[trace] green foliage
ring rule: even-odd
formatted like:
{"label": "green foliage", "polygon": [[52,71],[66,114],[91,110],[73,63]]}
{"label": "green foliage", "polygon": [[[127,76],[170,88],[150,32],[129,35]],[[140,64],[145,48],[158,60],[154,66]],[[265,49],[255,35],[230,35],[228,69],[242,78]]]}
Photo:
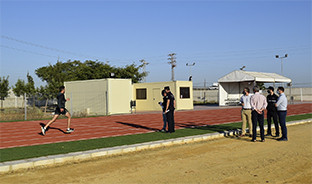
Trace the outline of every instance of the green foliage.
{"label": "green foliage", "polygon": [[36,93],[35,84],[32,76],[27,73],[27,82],[26,84],[24,80],[18,79],[18,80],[13,88],[13,91],[15,95],[19,97],[24,95],[25,92],[28,97],[34,95]]}
{"label": "green foliage", "polygon": [[8,92],[10,88],[9,87],[9,82],[8,80],[9,76],[5,77],[7,78],[4,77],[0,78],[0,96],[1,104],[1,108],[3,108],[3,100],[8,96]]}
{"label": "green foliage", "polygon": [[257,86],[258,86],[260,90],[265,90],[266,88],[263,82],[257,82]]}
{"label": "green foliage", "polygon": [[58,91],[59,86],[63,85],[65,81],[85,80],[96,79],[110,78],[113,72],[115,78],[128,78],[132,79],[132,82],[136,83],[142,80],[147,74],[139,71],[142,66],[143,65],[137,66],[134,64],[128,65],[124,67],[113,67],[109,65],[102,62],[88,60],[84,62],[76,61],[69,61],[65,62],[57,62],[56,64],[43,67],[39,68],[35,71],[37,76],[44,81],[48,83],[46,90],[47,93],[56,94]]}
{"label": "green foliage", "polygon": [[32,76],[27,73],[27,81],[28,81],[25,87],[26,89],[26,93],[29,95],[34,95],[36,92],[35,88],[35,84]]}
{"label": "green foliage", "polygon": [[4,75],[1,79],[0,77],[0,100],[4,100],[8,95],[8,92],[10,88],[9,85],[9,79],[8,81],[9,76],[8,75],[5,79]]}
{"label": "green foliage", "polygon": [[24,80],[18,79],[18,80],[15,85],[15,86],[12,87],[13,89],[14,94],[18,97],[25,95],[23,94],[26,93],[26,85]]}

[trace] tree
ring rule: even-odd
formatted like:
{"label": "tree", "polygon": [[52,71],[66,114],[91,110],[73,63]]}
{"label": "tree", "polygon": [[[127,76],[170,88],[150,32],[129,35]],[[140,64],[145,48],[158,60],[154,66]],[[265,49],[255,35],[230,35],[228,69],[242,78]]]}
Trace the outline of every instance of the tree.
{"label": "tree", "polygon": [[257,82],[257,86],[258,86],[260,90],[265,90],[266,88],[263,82]]}
{"label": "tree", "polygon": [[34,80],[33,79],[31,75],[30,76],[28,72],[27,74],[27,84],[25,86],[26,94],[29,96],[34,95],[36,93]]}
{"label": "tree", "polygon": [[49,92],[56,94],[59,87],[64,84],[65,81],[85,80],[96,79],[111,78],[111,73],[115,74],[114,78],[131,78],[134,83],[141,81],[148,73],[139,71],[143,65],[136,66],[135,64],[128,65],[124,67],[113,67],[108,64],[102,62],[96,61],[87,60],[84,62],[76,61],[72,61],[68,61],[63,63],[58,61],[56,64],[43,67],[36,69],[35,74],[42,80],[47,82],[48,86]]}
{"label": "tree", "polygon": [[10,93],[8,93],[10,88],[9,85],[9,79],[8,81],[9,76],[8,75],[5,79],[4,75],[1,79],[0,77],[0,93],[1,107],[2,110],[3,106],[3,102],[8,95]]}
{"label": "tree", "polygon": [[14,93],[17,97],[24,96],[24,93],[26,93],[26,85],[24,80],[18,79],[18,80],[15,85],[15,86],[12,87]]}
{"label": "tree", "polygon": [[48,91],[48,86],[40,86],[40,87],[36,89],[36,92],[39,98],[39,99],[44,100],[45,100],[45,110],[44,112],[46,113],[48,102],[48,100],[52,98],[54,96],[50,94],[52,93],[49,94],[47,91]]}

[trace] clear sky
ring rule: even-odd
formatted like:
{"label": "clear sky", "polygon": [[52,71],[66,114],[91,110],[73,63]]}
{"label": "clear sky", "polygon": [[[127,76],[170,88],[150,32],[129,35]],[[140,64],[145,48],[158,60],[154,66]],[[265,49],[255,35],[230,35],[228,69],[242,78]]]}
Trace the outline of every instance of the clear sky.
{"label": "clear sky", "polygon": [[56,63],[58,57],[60,61],[75,60],[86,61],[86,59],[104,61],[116,66],[123,66],[134,63],[139,64],[139,60],[144,59],[150,63],[146,68],[149,73],[146,82],[167,81],[171,80],[171,69],[167,59],[169,53],[176,53],[177,66],[175,70],[175,80],[187,80],[190,72],[186,64],[196,62],[195,66],[191,70],[195,87],[203,84],[205,79],[209,85],[226,74],[243,66],[249,71],[281,73],[281,61],[275,58],[276,54],[283,55],[287,53],[289,58],[284,59],[284,75],[293,79],[294,85],[311,85],[311,8],[312,4],[310,0],[284,1],[280,0],[262,1],[208,1],[103,1],[79,1],[71,0],[63,1],[59,0],[51,1],[31,1],[1,0],[1,40],[0,76],[10,76],[10,87],[15,84],[18,78],[26,80],[27,71],[35,78],[36,86],[45,84],[33,73],[37,68]]}

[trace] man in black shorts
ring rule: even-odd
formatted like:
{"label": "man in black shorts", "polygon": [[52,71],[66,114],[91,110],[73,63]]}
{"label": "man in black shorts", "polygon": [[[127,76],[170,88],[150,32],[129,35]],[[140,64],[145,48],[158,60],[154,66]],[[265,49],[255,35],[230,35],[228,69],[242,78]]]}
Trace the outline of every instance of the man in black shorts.
{"label": "man in black shorts", "polygon": [[64,95],[65,91],[65,87],[63,86],[62,85],[59,89],[60,91],[57,96],[57,102],[58,104],[55,111],[55,114],[52,120],[47,123],[43,128],[43,126],[41,127],[42,133],[44,136],[46,132],[46,130],[52,123],[56,121],[56,120],[61,114],[66,116],[68,119],[67,128],[66,132],[69,133],[73,132],[75,130],[71,128],[70,129],[70,124],[71,116],[67,109],[65,107],[65,102],[71,99],[67,98],[67,100],[66,100]]}

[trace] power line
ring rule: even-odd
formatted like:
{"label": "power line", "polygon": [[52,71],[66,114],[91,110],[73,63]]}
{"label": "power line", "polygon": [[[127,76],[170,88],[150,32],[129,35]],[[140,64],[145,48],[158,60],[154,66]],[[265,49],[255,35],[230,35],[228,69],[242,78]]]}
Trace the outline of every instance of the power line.
{"label": "power line", "polygon": [[[17,48],[4,45],[0,45],[0,47],[1,47],[14,50],[27,53],[38,55],[49,57],[53,58],[57,58],[60,56],[50,55],[40,53],[27,50]],[[61,58],[65,60],[66,60],[66,58],[60,57]]]}

